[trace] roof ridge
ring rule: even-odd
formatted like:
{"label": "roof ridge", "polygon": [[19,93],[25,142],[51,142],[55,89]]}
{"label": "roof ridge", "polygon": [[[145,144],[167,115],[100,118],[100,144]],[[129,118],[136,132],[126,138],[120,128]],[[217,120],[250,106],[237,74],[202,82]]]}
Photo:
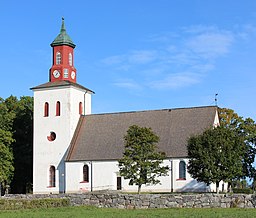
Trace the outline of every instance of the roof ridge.
{"label": "roof ridge", "polygon": [[217,108],[217,106],[212,106],[208,105],[210,106],[200,106],[190,107],[174,108],[156,109],[148,110],[128,111],[112,112],[100,113],[84,115],[81,116],[86,116],[99,115],[97,116],[106,115],[123,114],[138,113],[150,112],[159,111],[166,111],[179,110],[190,109],[207,108]]}

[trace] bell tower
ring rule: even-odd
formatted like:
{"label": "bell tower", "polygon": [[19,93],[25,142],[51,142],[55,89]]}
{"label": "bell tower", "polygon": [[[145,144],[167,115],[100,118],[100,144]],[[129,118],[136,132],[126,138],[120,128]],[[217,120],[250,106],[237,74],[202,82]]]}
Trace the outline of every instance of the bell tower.
{"label": "bell tower", "polygon": [[32,88],[34,92],[34,123],[33,156],[33,193],[61,193],[65,192],[65,183],[66,179],[65,164],[65,160],[67,151],[81,115],[91,114],[91,96],[94,92],[76,82],[76,70],[74,66],[74,51],[75,45],[67,34],[64,23],[64,19],[62,19],[61,31],[51,44],[53,51],[53,61],[52,66],[49,71],[50,75],[49,81],[45,83]]}
{"label": "bell tower", "polygon": [[65,24],[64,22],[64,18],[62,18],[62,23],[60,32],[58,35],[51,44],[51,46],[53,49],[53,57],[52,66],[50,70],[50,82],[53,82],[63,80],[74,82],[76,82],[76,70],[74,66],[74,49],[76,45],[74,44],[69,36],[66,32]]}

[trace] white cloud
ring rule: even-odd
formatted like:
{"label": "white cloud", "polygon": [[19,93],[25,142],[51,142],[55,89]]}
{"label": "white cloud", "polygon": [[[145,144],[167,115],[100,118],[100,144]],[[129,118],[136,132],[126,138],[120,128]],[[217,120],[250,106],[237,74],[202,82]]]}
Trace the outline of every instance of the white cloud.
{"label": "white cloud", "polygon": [[127,58],[130,63],[139,64],[145,64],[151,62],[155,60],[157,56],[157,52],[155,51],[149,50],[151,51],[147,50],[137,50],[139,51],[134,51],[130,54],[127,55]]}
{"label": "white cloud", "polygon": [[207,33],[202,33],[198,35],[196,35],[187,40],[185,44],[185,46],[197,55],[204,58],[209,59],[214,59],[219,57],[228,53],[231,45],[234,39],[233,35],[231,33],[227,32],[205,32]]}
{"label": "white cloud", "polygon": [[151,88],[160,89],[176,89],[185,87],[196,84],[200,82],[200,76],[196,74],[190,73],[179,73],[175,74],[171,74],[161,80],[151,82],[149,85]]}
{"label": "white cloud", "polygon": [[141,89],[141,86],[134,81],[130,79],[126,79],[128,80],[124,80],[113,83],[113,85],[114,85],[118,87],[124,88],[132,90],[136,90],[134,89],[138,90]]}
{"label": "white cloud", "polygon": [[238,38],[240,38],[242,40],[247,40],[251,38],[249,37],[251,37],[255,38],[256,32],[256,27],[255,25],[247,24],[246,26],[245,24],[241,30],[239,28],[237,34]]}
{"label": "white cloud", "polygon": [[[103,62],[111,68],[110,70],[115,78],[112,79],[119,81],[113,84],[116,86],[128,89],[136,89],[145,90],[149,88],[154,89],[177,89],[195,85],[203,81],[204,77],[213,70],[218,59],[228,54],[239,35],[233,31],[220,29],[215,26],[204,26],[200,25],[180,29],[180,31],[161,34],[157,34],[150,36],[143,45],[145,49],[135,49],[123,54],[109,57],[104,59]],[[254,27],[248,26],[246,31],[240,31],[246,33],[254,31]],[[124,75],[124,71],[127,80],[120,80]]]}
{"label": "white cloud", "polygon": [[125,56],[121,55],[114,55],[116,56],[111,56],[106,58],[102,60],[102,64],[103,63],[107,65],[114,65],[122,63],[125,59]]}

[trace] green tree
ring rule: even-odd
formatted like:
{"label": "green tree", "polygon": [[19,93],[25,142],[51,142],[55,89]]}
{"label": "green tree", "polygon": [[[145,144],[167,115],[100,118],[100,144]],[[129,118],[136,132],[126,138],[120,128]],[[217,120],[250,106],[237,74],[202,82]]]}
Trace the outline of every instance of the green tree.
{"label": "green tree", "polygon": [[255,160],[256,151],[255,147],[256,143],[256,125],[255,121],[250,118],[245,119],[233,111],[235,110],[224,108],[219,108],[219,111],[220,125],[228,129],[230,129],[237,132],[237,134],[241,137],[245,144],[245,153],[243,159],[243,174],[242,178],[248,177],[251,179],[256,179],[256,171],[253,165],[253,164]]}
{"label": "green tree", "polygon": [[127,133],[124,137],[125,143],[125,150],[123,156],[119,161],[120,175],[129,180],[129,185],[134,185],[134,184],[138,186],[138,193],[140,193],[142,184],[152,184],[154,185],[160,183],[160,181],[157,177],[161,176],[165,176],[168,174],[169,166],[161,166],[165,157],[166,159],[165,153],[157,151],[157,144],[159,141],[159,137],[153,132],[151,128],[141,127],[134,125],[129,127]]}
{"label": "green tree", "polygon": [[11,193],[26,193],[32,190],[32,181],[33,159],[33,98],[28,96],[24,96],[19,99],[13,96],[11,96],[4,101],[7,107],[9,112],[15,115],[12,128],[13,130],[13,137],[15,140],[12,144],[13,153],[14,157],[14,176],[11,185]]}
{"label": "green tree", "polygon": [[10,183],[13,176],[14,167],[13,166],[13,155],[11,147],[11,144],[14,142],[12,128],[15,115],[14,113],[10,112],[9,111],[4,100],[5,99],[0,98],[0,161],[0,183],[2,188],[5,189]]}
{"label": "green tree", "polygon": [[188,166],[188,171],[194,179],[196,179],[201,182],[204,182],[208,185],[212,183],[216,183],[216,188],[217,194],[219,191],[219,182],[222,180],[226,182],[231,182],[235,178],[240,178],[243,174],[243,164],[242,159],[244,155],[245,151],[245,146],[242,138],[238,135],[236,131],[221,126],[215,128],[209,129],[205,131],[201,134],[196,136],[192,136],[188,141],[188,157],[190,158]]}

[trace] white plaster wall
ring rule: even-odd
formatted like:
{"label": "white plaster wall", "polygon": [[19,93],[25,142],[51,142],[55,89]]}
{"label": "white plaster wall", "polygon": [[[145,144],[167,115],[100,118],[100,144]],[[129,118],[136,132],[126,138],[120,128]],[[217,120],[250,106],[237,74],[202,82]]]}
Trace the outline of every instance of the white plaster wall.
{"label": "white plaster wall", "polygon": [[216,127],[220,125],[219,116],[218,115],[218,111],[216,110],[214,122],[213,126]]}
{"label": "white plaster wall", "polygon": [[[50,193],[63,192],[65,187],[65,173],[64,158],[77,124],[79,117],[79,102],[85,102],[88,107],[90,106],[90,94],[85,94],[83,90],[76,89],[75,87],[58,87],[60,88],[35,90],[34,93],[34,134],[33,157],[33,193]],[[56,169],[56,187],[49,187],[49,169],[52,164]],[[45,102],[49,102],[49,116],[44,118],[44,106]],[[51,142],[46,137],[50,135],[51,130],[56,133],[56,140]],[[60,116],[56,116],[56,101],[60,101],[61,105]],[[90,108],[85,108],[86,111],[91,112]],[[85,98],[88,97],[88,100]]]}
{"label": "white plaster wall", "polygon": [[[66,192],[83,192],[101,190],[117,190],[117,178],[119,175],[119,169],[117,161],[90,161],[84,162],[66,162]],[[187,164],[189,159],[174,159],[170,160],[164,160],[164,165],[168,165],[170,169],[168,176],[163,177],[159,177],[161,184],[153,185],[142,185],[142,191],[146,191],[148,192],[152,191],[156,192],[169,192],[173,190],[174,192],[185,191],[208,191],[211,189],[204,183],[199,183],[195,180],[187,173],[186,176],[186,180],[179,180],[179,161],[184,160]],[[122,191],[133,192],[137,192],[138,187],[136,185],[130,186],[129,181],[122,178]],[[90,178],[88,183],[81,183],[83,171],[82,171],[84,163],[89,166],[89,176]]]}
{"label": "white plaster wall", "polygon": [[[117,161],[82,161],[80,162],[66,162],[66,191],[67,193],[78,192],[83,192],[101,190],[115,190],[117,189],[116,184],[116,180],[117,174],[119,170],[117,163]],[[86,163],[87,164],[89,168],[89,183],[85,183],[81,180],[83,180],[83,167]]]}
{"label": "white plaster wall", "polygon": [[[173,159],[173,188],[174,192],[193,191],[209,191],[209,188],[205,183],[199,182],[192,178],[190,174],[187,172],[188,158],[182,158],[180,159]],[[186,180],[180,180],[179,175],[179,165],[180,161],[185,161],[186,165]]]}
{"label": "white plaster wall", "polygon": [[[171,190],[171,170],[170,170],[169,171],[167,176],[162,176],[157,178],[160,180],[160,184],[152,185],[142,185],[141,189],[144,193],[145,190],[146,192],[157,191],[161,192],[161,191],[165,192],[166,191],[170,192]],[[137,192],[138,188],[138,186],[134,185],[133,186],[129,185],[129,180],[127,179],[123,179],[122,177],[122,190],[130,192]],[[169,166],[169,168],[171,169],[171,162],[168,160],[164,160],[163,165],[165,166]]]}
{"label": "white plaster wall", "polygon": [[119,171],[118,162],[116,161],[104,161],[100,162],[100,161],[95,162],[96,161],[92,162],[92,166],[93,172],[92,171],[93,179],[93,190],[117,190],[116,182],[117,178],[117,175],[119,175]]}
{"label": "white plaster wall", "polygon": [[84,182],[83,179],[83,167],[86,163],[88,165],[89,169],[89,174],[91,171],[91,164],[87,162],[66,162],[66,193],[70,193],[85,192],[91,191],[91,179],[89,175],[89,182]]}

